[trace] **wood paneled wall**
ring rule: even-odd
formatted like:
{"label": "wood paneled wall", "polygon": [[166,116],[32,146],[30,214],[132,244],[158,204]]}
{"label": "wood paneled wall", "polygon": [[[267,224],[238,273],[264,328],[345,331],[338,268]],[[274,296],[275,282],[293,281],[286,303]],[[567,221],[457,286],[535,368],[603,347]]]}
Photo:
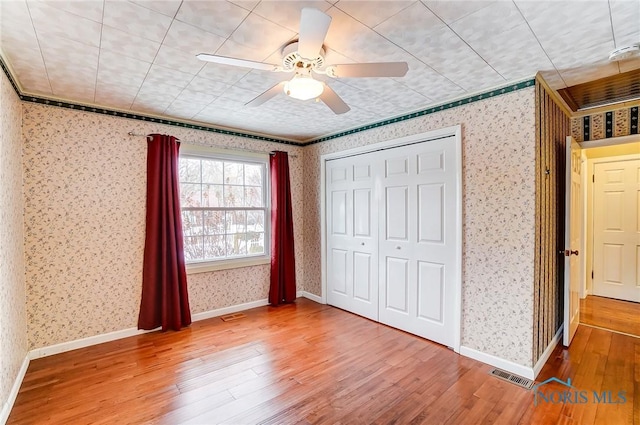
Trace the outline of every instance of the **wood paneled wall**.
{"label": "wood paneled wall", "polygon": [[536,231],[534,281],[534,303],[533,364],[535,365],[563,323],[563,301],[564,257],[559,252],[564,249],[565,191],[565,156],[566,136],[571,134],[570,118],[555,101],[538,76],[536,80]]}

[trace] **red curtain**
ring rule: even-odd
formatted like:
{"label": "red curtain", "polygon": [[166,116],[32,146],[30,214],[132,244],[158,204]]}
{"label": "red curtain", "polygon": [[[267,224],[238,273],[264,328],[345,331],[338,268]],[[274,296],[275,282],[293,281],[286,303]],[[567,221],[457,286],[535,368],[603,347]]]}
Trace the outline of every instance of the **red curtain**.
{"label": "red curtain", "polygon": [[183,245],[179,192],[179,173],[178,164],[180,143],[174,136],[153,134],[148,136],[146,234],[144,255],[142,296],[138,324],[139,329],[154,329],[161,326],[163,331],[169,329],[178,330],[191,324],[191,316],[189,307]]}
{"label": "red curtain", "polygon": [[270,158],[271,190],[271,227],[272,231],[271,246],[271,266],[269,300],[270,304],[275,305],[292,302],[296,299],[296,289],[295,266],[293,222],[290,187],[290,180],[288,154],[284,152],[276,151]]}

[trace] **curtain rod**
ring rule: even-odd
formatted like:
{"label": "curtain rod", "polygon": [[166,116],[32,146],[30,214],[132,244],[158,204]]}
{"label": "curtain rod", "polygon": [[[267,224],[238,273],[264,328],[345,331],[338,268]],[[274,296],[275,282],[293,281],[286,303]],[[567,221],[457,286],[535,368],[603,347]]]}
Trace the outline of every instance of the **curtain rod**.
{"label": "curtain rod", "polygon": [[[223,149],[240,151],[244,151],[253,153],[268,154],[270,155],[274,152],[268,152],[243,148],[238,148],[226,146],[218,145],[202,145],[187,141],[179,141],[185,144],[203,146]],[[145,134],[139,134],[132,132],[134,131],[130,131],[126,134],[133,137],[149,137]],[[299,156],[295,154],[287,154],[291,157],[296,158]]]}

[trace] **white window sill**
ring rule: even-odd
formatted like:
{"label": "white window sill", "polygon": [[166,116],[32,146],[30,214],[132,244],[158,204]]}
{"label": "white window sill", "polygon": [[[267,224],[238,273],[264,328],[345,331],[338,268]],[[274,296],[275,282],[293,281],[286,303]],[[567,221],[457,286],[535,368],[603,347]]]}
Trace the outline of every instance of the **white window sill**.
{"label": "white window sill", "polygon": [[271,260],[269,256],[260,256],[256,257],[252,257],[228,260],[222,260],[207,262],[186,264],[186,271],[187,275],[221,270],[247,267],[259,265],[270,264]]}

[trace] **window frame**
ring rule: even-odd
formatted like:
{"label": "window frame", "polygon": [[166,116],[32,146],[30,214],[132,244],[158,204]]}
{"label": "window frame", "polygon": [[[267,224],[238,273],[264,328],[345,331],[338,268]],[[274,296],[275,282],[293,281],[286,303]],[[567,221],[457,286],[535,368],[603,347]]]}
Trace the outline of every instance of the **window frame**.
{"label": "window frame", "polygon": [[[229,207],[213,207],[213,211],[240,210],[265,210],[264,237],[265,254],[239,256],[234,258],[212,259],[185,262],[187,274],[192,274],[220,270],[253,266],[258,265],[269,264],[271,260],[271,204],[269,154],[265,153],[244,152],[205,146],[182,144],[180,148],[179,159],[188,158],[211,160],[232,161],[252,164],[258,164],[264,167],[263,195],[264,207],[235,208]],[[210,207],[198,207],[206,210]],[[181,204],[180,209],[182,214],[183,208]]]}

